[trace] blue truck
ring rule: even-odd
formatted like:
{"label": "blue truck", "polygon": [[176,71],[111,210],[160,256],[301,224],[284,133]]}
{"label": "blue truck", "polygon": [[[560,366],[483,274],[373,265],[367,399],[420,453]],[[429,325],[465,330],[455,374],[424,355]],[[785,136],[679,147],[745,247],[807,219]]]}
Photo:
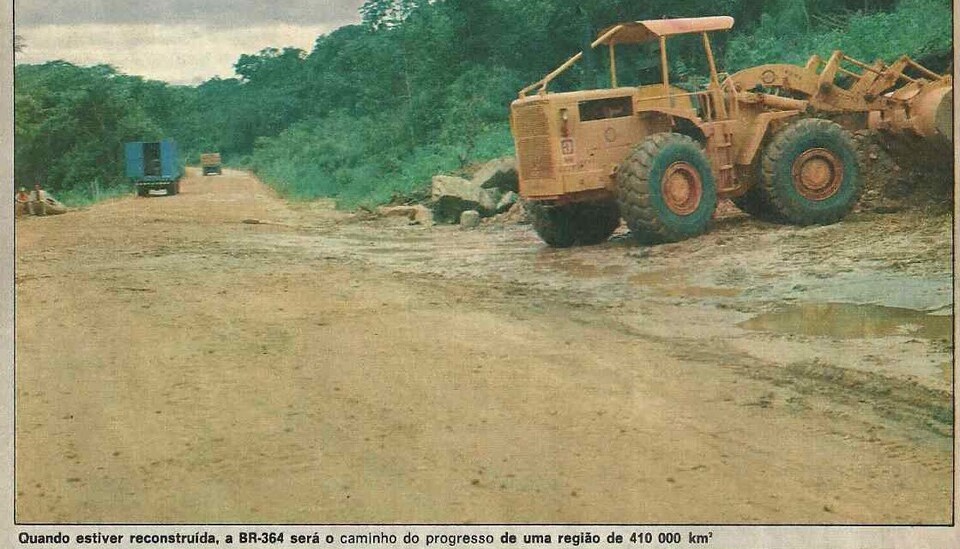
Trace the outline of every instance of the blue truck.
{"label": "blue truck", "polygon": [[179,159],[176,143],[171,138],[158,141],[148,142],[130,142],[125,144],[125,154],[126,176],[132,180],[139,196],[148,196],[151,190],[165,190],[167,195],[175,195],[179,193],[180,187],[180,182],[183,172]]}

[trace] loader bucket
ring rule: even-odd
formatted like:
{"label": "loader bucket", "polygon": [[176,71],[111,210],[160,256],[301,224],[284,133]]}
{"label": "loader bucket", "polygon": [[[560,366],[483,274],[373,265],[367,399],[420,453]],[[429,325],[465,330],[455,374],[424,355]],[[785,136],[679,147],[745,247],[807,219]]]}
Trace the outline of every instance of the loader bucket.
{"label": "loader bucket", "polygon": [[953,95],[952,80],[947,79],[927,84],[912,93],[901,106],[882,112],[872,112],[869,118],[869,126],[873,129],[881,130],[896,134],[914,135],[927,140],[953,142]]}

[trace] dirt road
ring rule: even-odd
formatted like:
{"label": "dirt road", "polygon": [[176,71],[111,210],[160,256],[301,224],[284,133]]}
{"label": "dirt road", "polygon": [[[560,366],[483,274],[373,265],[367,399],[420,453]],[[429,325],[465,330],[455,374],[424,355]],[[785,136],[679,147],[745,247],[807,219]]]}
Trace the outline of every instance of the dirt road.
{"label": "dirt road", "polygon": [[642,248],[620,234],[602,246],[551,251],[525,225],[487,225],[469,232],[448,225],[430,228],[336,212],[326,203],[288,205],[250,175],[227,171],[223,177],[187,177],[177,197],[123,198],[59,217],[22,219],[17,224],[16,517],[21,522],[437,522],[950,523],[952,489],[951,217],[859,214],[835,226],[816,228],[778,227],[737,215],[725,215],[709,235],[682,243]]}

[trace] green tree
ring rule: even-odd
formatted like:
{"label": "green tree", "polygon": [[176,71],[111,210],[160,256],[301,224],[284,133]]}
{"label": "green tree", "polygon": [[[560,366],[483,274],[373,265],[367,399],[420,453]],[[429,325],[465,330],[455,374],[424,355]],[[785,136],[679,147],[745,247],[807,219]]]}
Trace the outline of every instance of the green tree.
{"label": "green tree", "polygon": [[138,101],[143,100],[133,91],[144,81],[119,75],[114,68],[104,65],[84,68],[63,62],[53,62],[42,65],[24,65],[16,67],[15,90],[15,179],[21,184],[42,183],[54,193],[89,187],[94,181],[106,187],[124,185],[123,142],[162,137],[162,129]]}

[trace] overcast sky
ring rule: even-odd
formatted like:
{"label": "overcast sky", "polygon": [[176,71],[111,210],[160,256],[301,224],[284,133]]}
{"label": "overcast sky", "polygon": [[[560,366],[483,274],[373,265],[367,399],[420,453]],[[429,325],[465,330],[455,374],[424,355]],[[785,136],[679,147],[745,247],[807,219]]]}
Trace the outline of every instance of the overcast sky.
{"label": "overcast sky", "polygon": [[17,56],[17,63],[36,63],[59,59],[85,65],[104,63],[114,65],[123,72],[176,83],[198,83],[214,76],[233,77],[232,65],[242,53],[254,53],[266,47],[294,46],[309,51],[317,36],[328,33],[338,27],[359,21],[358,9],[364,0],[141,0],[15,0],[15,32],[24,38],[25,50]]}

